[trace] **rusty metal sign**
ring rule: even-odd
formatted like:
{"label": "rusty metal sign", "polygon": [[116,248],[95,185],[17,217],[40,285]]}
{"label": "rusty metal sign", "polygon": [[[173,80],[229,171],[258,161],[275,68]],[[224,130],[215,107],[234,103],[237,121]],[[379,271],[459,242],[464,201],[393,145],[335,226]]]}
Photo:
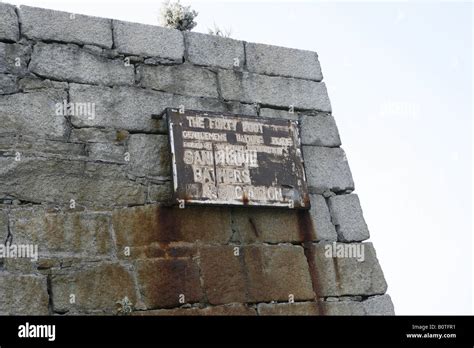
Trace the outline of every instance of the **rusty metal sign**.
{"label": "rusty metal sign", "polygon": [[174,201],[180,205],[191,204],[284,207],[291,209],[309,209],[310,205],[302,156],[297,121],[225,114],[190,110],[166,109],[172,157],[174,192]]}

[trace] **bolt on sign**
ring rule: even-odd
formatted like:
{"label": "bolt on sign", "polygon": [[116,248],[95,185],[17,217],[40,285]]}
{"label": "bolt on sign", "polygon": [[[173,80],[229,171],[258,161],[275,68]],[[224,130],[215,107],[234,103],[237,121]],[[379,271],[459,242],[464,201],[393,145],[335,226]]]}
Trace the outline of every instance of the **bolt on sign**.
{"label": "bolt on sign", "polygon": [[308,194],[297,121],[244,116],[188,110],[169,109],[165,111],[167,118],[172,156],[174,191],[173,200],[181,205],[188,204],[284,207],[292,209],[309,209],[310,203]]}

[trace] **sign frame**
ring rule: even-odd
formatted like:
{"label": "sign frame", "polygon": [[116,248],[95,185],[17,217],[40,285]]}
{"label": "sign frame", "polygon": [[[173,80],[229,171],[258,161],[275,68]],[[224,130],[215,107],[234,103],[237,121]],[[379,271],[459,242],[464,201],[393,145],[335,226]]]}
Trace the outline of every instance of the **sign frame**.
{"label": "sign frame", "polygon": [[[172,108],[166,108],[160,116],[167,123],[171,155],[172,175],[173,185],[172,204],[178,204],[182,209],[187,205],[216,206],[229,206],[233,207],[246,206],[272,208],[303,209],[307,210],[311,207],[299,131],[299,122],[295,120],[282,119],[217,112]],[[268,190],[266,195],[275,198],[264,201],[253,199],[257,194],[252,184],[248,185],[242,184],[242,197],[229,200],[190,196],[183,189],[183,185],[199,185],[195,183],[186,183],[184,158],[181,162],[178,158],[185,152],[184,142],[182,138],[183,130],[183,122],[176,122],[185,117],[198,117],[207,119],[208,125],[211,119],[219,119],[226,120],[231,124],[240,122],[241,131],[244,124],[261,124],[262,138],[267,137],[269,132],[281,133],[288,129],[288,139],[293,139],[291,146],[284,144],[281,149],[286,149],[285,157],[292,165],[292,171],[298,175],[287,175],[285,171],[279,173],[271,172],[275,177],[275,181],[278,182],[278,176],[286,178],[287,182],[280,185],[258,186],[259,193]],[[215,146],[241,146],[234,143],[219,142],[215,143],[211,141],[213,153],[212,157],[214,168],[214,183],[217,191],[223,187],[231,186],[238,191],[233,185],[239,186],[240,184],[218,185],[216,176],[218,172],[216,168]],[[208,134],[222,134],[243,136],[235,130],[228,130],[216,129],[210,132],[202,132]],[[260,157],[267,157],[275,156],[275,154],[261,154]],[[270,148],[276,146],[278,150],[278,145],[261,145]],[[265,173],[259,173],[260,178],[265,177]],[[227,167],[223,166],[218,168],[225,171]],[[255,158],[259,157],[255,149]],[[286,142],[285,138],[277,138]],[[271,168],[275,168],[275,163],[272,164]],[[268,129],[265,136],[264,129]],[[248,143],[244,147],[249,148]]]}

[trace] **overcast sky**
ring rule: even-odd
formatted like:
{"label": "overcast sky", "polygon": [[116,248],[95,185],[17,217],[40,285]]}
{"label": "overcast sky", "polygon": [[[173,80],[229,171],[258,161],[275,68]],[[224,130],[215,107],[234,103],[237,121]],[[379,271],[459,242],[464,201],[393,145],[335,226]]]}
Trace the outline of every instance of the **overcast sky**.
{"label": "overcast sky", "polygon": [[[232,38],[310,50],[318,52],[337,124],[348,159],[376,251],[386,277],[397,314],[472,314],[473,271],[472,204],[472,91],[472,28],[473,6],[468,2],[359,2],[195,1],[181,1],[185,4],[191,4],[199,13],[194,31],[204,32],[215,23],[219,26],[232,29]],[[157,25],[160,2],[147,0],[10,0],[5,2],[28,5]]]}

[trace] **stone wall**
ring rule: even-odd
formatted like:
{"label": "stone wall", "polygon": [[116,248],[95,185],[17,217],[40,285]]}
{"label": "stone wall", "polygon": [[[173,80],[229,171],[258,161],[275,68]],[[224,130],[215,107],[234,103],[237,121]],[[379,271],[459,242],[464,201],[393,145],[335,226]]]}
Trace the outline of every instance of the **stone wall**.
{"label": "stone wall", "polygon": [[[384,278],[369,236],[351,174],[333,117],[317,54],[312,52],[252,43],[197,33],[184,33],[159,27],[22,6],[18,8],[0,2],[0,241],[8,244],[38,244],[39,259],[5,258],[0,263],[0,314],[116,314],[125,308],[117,303],[127,297],[135,315],[334,315],[394,314]],[[188,207],[180,209],[164,205],[171,193],[170,162],[166,124],[156,117],[166,106],[299,120],[312,207],[310,211],[251,208]],[[327,257],[325,245],[364,245],[365,259]]]}

